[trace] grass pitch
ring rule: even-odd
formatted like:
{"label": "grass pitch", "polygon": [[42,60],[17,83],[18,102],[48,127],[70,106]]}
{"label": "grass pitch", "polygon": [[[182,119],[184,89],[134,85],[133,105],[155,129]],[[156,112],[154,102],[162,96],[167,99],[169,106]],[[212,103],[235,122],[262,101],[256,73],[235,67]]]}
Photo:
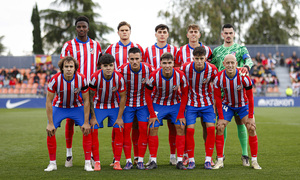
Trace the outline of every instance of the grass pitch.
{"label": "grass pitch", "polygon": [[[300,108],[255,108],[255,113],[259,146],[258,161],[263,170],[255,170],[249,167],[243,167],[241,159],[241,150],[237,136],[237,130],[235,122],[231,122],[228,127],[228,136],[225,149],[226,159],[224,162],[224,168],[219,170],[205,170],[203,166],[204,160],[204,142],[202,138],[202,129],[198,120],[196,124],[195,139],[196,146],[195,153],[196,168],[193,170],[188,170],[184,171],[178,170],[173,166],[169,165],[169,156],[168,131],[166,123],[159,131],[158,169],[145,171],[134,169],[127,171],[115,171],[109,166],[113,157],[111,149],[111,128],[104,128],[99,130],[100,152],[100,157],[102,169],[100,172],[86,172],[83,170],[84,162],[84,158],[82,146],[82,134],[79,127],[75,127],[73,143],[73,167],[69,168],[64,167],[66,152],[65,148],[64,131],[65,121],[62,122],[62,127],[58,129],[56,134],[57,142],[57,160],[58,170],[51,172],[42,171],[47,167],[49,160],[46,142],[46,127],[47,121],[45,109],[0,109],[0,140],[1,144],[0,153],[0,179],[94,179],[98,178],[111,179],[181,179],[185,178],[196,179],[210,178],[208,179],[300,179],[300,157],[299,153],[300,147],[300,121],[299,114]],[[125,159],[123,154],[121,161],[122,168],[125,164]],[[145,159],[148,160],[148,150]]]}

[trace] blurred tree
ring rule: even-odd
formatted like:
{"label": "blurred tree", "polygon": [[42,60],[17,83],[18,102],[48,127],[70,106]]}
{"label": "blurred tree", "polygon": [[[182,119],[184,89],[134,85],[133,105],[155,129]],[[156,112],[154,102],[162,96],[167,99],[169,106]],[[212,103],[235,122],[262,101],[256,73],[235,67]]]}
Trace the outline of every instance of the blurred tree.
{"label": "blurred tree", "polygon": [[[299,5],[299,1],[291,0],[279,0],[273,1],[269,4],[265,1],[261,2],[262,11],[257,11],[256,15],[257,17],[250,27],[245,37],[245,43],[250,44],[289,44],[289,39],[295,39],[299,38],[299,30],[297,26],[296,27],[297,21],[297,16],[294,8]],[[272,16],[272,10],[277,9]],[[275,6],[281,6],[281,8],[275,8]]]}
{"label": "blurred tree", "polygon": [[32,11],[31,21],[33,25],[33,32],[32,30],[33,38],[33,53],[36,54],[44,54],[43,48],[43,44],[41,36],[40,21],[40,17],[37,4],[35,4],[35,6]]}
{"label": "blurred tree", "polygon": [[[41,18],[45,21],[44,26],[45,36],[43,37],[46,44],[46,48],[49,50],[55,49],[55,54],[60,54],[63,43],[69,40],[74,38],[76,36],[75,25],[75,21],[78,16],[83,15],[89,18],[89,26],[90,30],[89,31],[88,36],[93,39],[98,40],[103,50],[110,44],[102,35],[107,34],[113,31],[112,27],[108,27],[105,23],[95,21],[96,17],[101,17],[100,14],[94,12],[94,8],[100,8],[100,4],[95,3],[91,0],[55,0],[52,5],[59,7],[55,9],[49,9],[41,10]],[[65,11],[59,10],[60,7],[68,9]]]}
{"label": "blurred tree", "polygon": [[167,19],[167,25],[169,25],[171,29],[170,36],[170,42],[176,45],[180,45],[188,43],[188,40],[186,36],[187,32],[186,27],[190,24],[196,24],[200,25],[202,37],[201,36],[201,41],[205,42],[205,44],[221,44],[222,40],[220,36],[221,30],[222,25],[226,23],[230,23],[236,27],[237,38],[240,42],[242,33],[242,25],[251,17],[254,12],[253,4],[254,0],[197,0],[193,1],[185,0],[172,0],[169,8],[165,8],[169,10],[159,12],[158,16]]}
{"label": "blurred tree", "polygon": [[2,43],[2,41],[4,37],[5,36],[0,36],[0,55],[4,52],[6,48],[5,47]]}

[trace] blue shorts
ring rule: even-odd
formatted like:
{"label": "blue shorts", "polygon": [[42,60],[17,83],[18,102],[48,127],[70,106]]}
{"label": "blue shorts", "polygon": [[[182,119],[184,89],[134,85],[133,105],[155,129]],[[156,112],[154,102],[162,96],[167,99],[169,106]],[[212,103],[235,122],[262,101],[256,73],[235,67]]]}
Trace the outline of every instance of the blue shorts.
{"label": "blue shorts", "polygon": [[[153,107],[158,119],[159,119],[160,123],[159,123],[156,121],[154,125],[154,127],[164,126],[163,125],[163,119],[167,119],[172,121],[173,124],[180,125],[180,121],[175,122],[180,108],[180,103],[173,105],[165,106],[167,105],[160,105],[153,103]],[[153,125],[149,126],[152,127],[152,126]]]}
{"label": "blue shorts", "polygon": [[124,123],[132,123],[134,119],[135,115],[136,115],[136,116],[138,120],[138,121],[147,122],[148,122],[149,114],[148,108],[147,106],[135,107],[130,107],[126,106],[124,111],[123,116]]}
{"label": "blue shorts", "polygon": [[69,118],[73,120],[74,120],[76,126],[77,125],[82,126],[84,123],[84,108],[83,106],[79,107],[71,108],[62,108],[53,106],[52,108],[53,110],[53,121],[55,128],[62,126],[61,125],[61,121],[64,119]]}
{"label": "blue shorts", "polygon": [[224,118],[224,120],[226,120],[230,122],[231,122],[232,117],[236,114],[238,114],[240,118],[241,119],[248,115],[249,114],[248,109],[249,111],[248,105],[242,107],[238,107],[238,108],[228,106],[223,104],[222,107],[223,114]]}
{"label": "blue shorts", "polygon": [[211,106],[201,107],[186,106],[185,119],[186,117],[186,125],[191,125],[196,123],[196,118],[199,117],[203,117],[203,122],[210,123],[215,123],[215,120],[216,116],[214,112],[213,105],[209,105]]}
{"label": "blue shorts", "polygon": [[117,119],[119,111],[119,108],[105,109],[100,109],[94,108],[95,115],[98,123],[100,127],[97,125],[94,126],[94,129],[103,128],[103,122],[105,118],[108,118],[108,127],[112,127],[113,126],[114,128],[119,128],[119,126],[117,124],[115,125],[114,126],[113,125]]}

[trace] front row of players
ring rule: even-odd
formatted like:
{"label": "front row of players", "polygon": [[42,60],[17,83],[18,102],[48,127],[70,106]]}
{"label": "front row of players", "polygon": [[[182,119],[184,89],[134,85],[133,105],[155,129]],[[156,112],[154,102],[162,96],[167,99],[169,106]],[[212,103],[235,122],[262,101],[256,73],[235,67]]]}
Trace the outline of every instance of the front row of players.
{"label": "front row of players", "polygon": [[[83,146],[85,157],[85,163],[84,170],[89,171],[101,171],[99,152],[98,127],[103,128],[103,120],[108,117],[108,126],[113,127],[112,136],[112,145],[115,162],[112,167],[116,170],[122,170],[120,163],[121,156],[123,148],[126,159],[125,170],[132,169],[133,165],[131,159],[131,140],[130,135],[133,119],[136,115],[138,120],[139,130],[138,149],[139,155],[137,169],[157,169],[158,132],[159,126],[163,125],[163,119],[170,119],[176,128],[177,169],[195,169],[194,150],[195,146],[194,137],[194,129],[197,117],[202,117],[207,133],[205,144],[205,169],[218,169],[224,167],[223,158],[224,138],[223,133],[225,128],[235,113],[239,115],[242,122],[246,125],[249,135],[249,142],[252,158],[252,168],[261,169],[257,162],[257,152],[258,146],[255,121],[253,115],[254,106],[253,101],[252,84],[249,77],[240,75],[235,56],[230,54],[225,57],[223,64],[225,69],[218,73],[217,68],[206,61],[206,50],[202,47],[195,48],[193,52],[193,61],[184,64],[180,70],[174,67],[174,56],[168,52],[161,55],[160,68],[155,71],[152,66],[142,61],[141,51],[135,46],[128,51],[128,63],[121,66],[118,71],[114,71],[114,57],[105,53],[100,59],[100,69],[92,75],[88,86],[84,75],[77,72],[78,64],[76,60],[69,56],[60,60],[59,64],[60,72],[53,76],[49,83],[46,104],[46,108],[48,120],[47,131],[47,143],[50,159],[50,163],[44,171],[52,171],[57,169],[56,162],[56,142],[55,133],[64,118],[70,118],[75,120],[75,124],[80,126],[83,133]],[[215,104],[218,114],[218,119],[215,132],[215,112],[211,86],[212,82],[214,87]],[[151,158],[148,166],[144,167],[144,156],[148,145]],[[217,159],[216,166],[211,166],[214,145],[216,143]],[[183,163],[183,155],[186,148],[189,156],[188,168]],[[91,151],[94,159],[93,170],[91,163]],[[221,91],[225,96],[221,100]]]}

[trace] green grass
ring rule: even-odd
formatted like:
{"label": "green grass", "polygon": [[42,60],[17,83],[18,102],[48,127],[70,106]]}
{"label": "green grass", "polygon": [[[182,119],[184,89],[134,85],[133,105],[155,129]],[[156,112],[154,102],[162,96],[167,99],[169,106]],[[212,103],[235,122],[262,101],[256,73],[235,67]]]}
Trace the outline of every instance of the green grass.
{"label": "green grass", "polygon": [[[158,166],[156,170],[143,171],[135,169],[128,171],[115,171],[109,166],[113,157],[111,149],[111,128],[105,127],[99,131],[100,151],[100,157],[102,169],[100,172],[86,172],[83,170],[84,162],[84,158],[82,146],[82,134],[78,127],[75,127],[73,146],[73,167],[69,168],[64,168],[65,154],[64,128],[65,122],[62,123],[62,128],[59,128],[56,135],[57,139],[57,160],[58,170],[53,172],[44,172],[43,169],[47,167],[49,160],[46,142],[46,126],[47,122],[45,109],[0,109],[0,140],[1,144],[0,153],[0,179],[94,179],[98,178],[113,179],[177,179],[187,178],[196,179],[204,178],[215,179],[300,179],[299,175],[300,159],[299,151],[300,149],[300,123],[299,112],[300,108],[255,108],[255,113],[259,143],[258,161],[263,170],[255,170],[249,167],[243,167],[240,159],[241,155],[241,150],[237,136],[237,129],[234,122],[230,123],[228,127],[228,138],[226,144],[225,155],[226,153],[225,168],[218,170],[206,170],[203,168],[204,156],[204,143],[202,137],[202,129],[199,121],[196,125],[195,137],[196,147],[195,151],[196,169],[189,171],[180,171],[169,165],[169,157],[168,134],[167,125],[160,128],[159,133]],[[121,163],[122,167],[126,164],[122,155]],[[147,151],[145,161],[149,160]]]}

